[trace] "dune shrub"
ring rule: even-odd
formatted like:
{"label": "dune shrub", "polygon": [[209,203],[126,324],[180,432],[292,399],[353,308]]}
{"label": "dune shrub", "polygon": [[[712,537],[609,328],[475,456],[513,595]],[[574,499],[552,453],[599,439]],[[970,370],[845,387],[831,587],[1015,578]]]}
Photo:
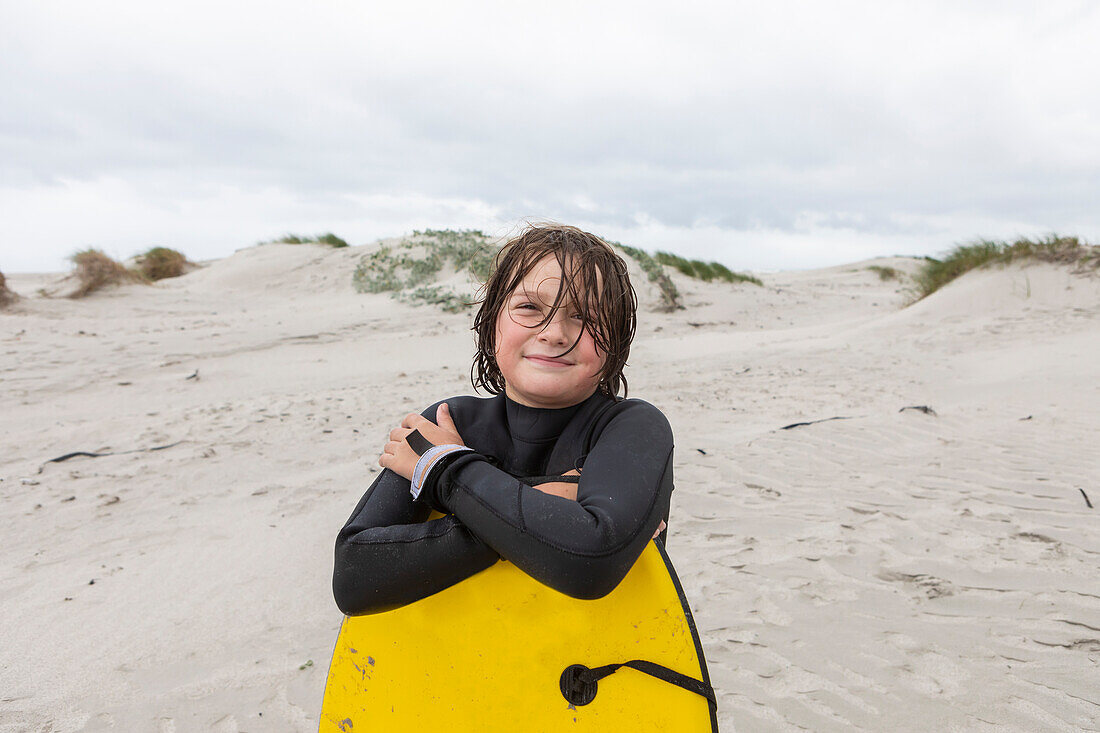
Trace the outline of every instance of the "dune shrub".
{"label": "dune shrub", "polygon": [[897,269],[889,266],[871,265],[867,269],[876,273],[877,273],[882,281],[897,280],[901,280],[904,273]]}
{"label": "dune shrub", "polygon": [[[359,292],[373,293],[390,292],[402,302],[433,304],[449,312],[457,312],[474,305],[442,286],[429,284],[449,261],[457,272],[468,271],[479,284],[485,282],[490,274],[493,259],[498,249],[485,234],[476,230],[432,230],[418,231],[394,244],[385,245],[362,258],[353,275],[353,287]],[[683,308],[678,290],[662,265],[669,265],[693,278],[731,282],[747,282],[762,286],[761,280],[752,276],[734,272],[717,262],[690,261],[668,252],[659,252],[653,256],[641,249],[610,241],[611,245],[636,262],[650,281],[657,285],[661,300],[657,310],[669,312]]]}
{"label": "dune shrub", "polygon": [[12,304],[18,299],[18,295],[6,287],[6,279],[2,272],[0,272],[0,308],[6,307]]}
{"label": "dune shrub", "polygon": [[714,261],[708,263],[701,260],[689,260],[673,253],[659,250],[654,256],[657,262],[673,268],[687,276],[709,282],[716,279],[731,283],[746,282],[760,286],[764,285],[761,280],[753,276],[732,271],[721,263]]}
{"label": "dune shrub", "polygon": [[320,244],[325,244],[335,248],[344,248],[349,246],[347,242],[333,233],[329,232],[324,234],[319,235],[314,238],[314,242]]}
{"label": "dune shrub", "polygon": [[712,262],[709,266],[716,274],[716,278],[732,283],[741,282],[745,282],[763,287],[763,282],[758,278],[754,276],[738,272],[732,271],[720,263],[716,262]]}
{"label": "dune shrub", "polygon": [[691,277],[695,277],[695,271],[691,262],[684,258],[669,252],[661,251],[657,251],[653,258],[660,264],[672,267],[685,275]]}
{"label": "dune shrub", "polygon": [[709,264],[701,260],[691,260],[690,263],[695,273],[695,277],[708,282],[716,278],[716,274]]}
{"label": "dune shrub", "polygon": [[1077,237],[1062,237],[1052,234],[1037,240],[1021,238],[1011,243],[992,240],[980,240],[957,246],[942,259],[930,258],[916,276],[918,300],[926,297],[953,280],[971,270],[996,264],[1004,265],[1017,260],[1033,260],[1077,265],[1079,269],[1095,269],[1100,267],[1100,247],[1081,242]]}
{"label": "dune shrub", "polygon": [[403,302],[434,305],[448,312],[458,312],[468,309],[474,303],[439,285],[428,285],[449,261],[457,272],[468,272],[478,285],[488,280],[493,259],[498,249],[484,233],[478,230],[429,230],[417,231],[393,245],[386,245],[361,259],[353,275],[353,287],[359,292],[373,293],[388,292]]}
{"label": "dune shrub", "polygon": [[451,290],[438,285],[425,285],[411,290],[401,291],[396,294],[397,299],[403,302],[414,304],[434,305],[449,313],[458,313],[466,310],[471,306],[466,300]]}
{"label": "dune shrub", "polygon": [[136,257],[136,272],[146,280],[153,281],[180,276],[186,273],[191,264],[183,254],[173,249],[162,247],[154,247]]}
{"label": "dune shrub", "polygon": [[122,264],[116,261],[98,249],[91,248],[79,251],[68,257],[74,263],[74,270],[73,274],[79,282],[78,288],[67,297],[73,298],[80,298],[109,285],[130,282],[141,281],[140,277],[126,269]]}
{"label": "dune shrub", "polygon": [[302,236],[294,234],[287,234],[279,238],[271,241],[272,243],[293,244],[324,244],[336,248],[341,248],[349,246],[347,242],[333,233],[330,232],[314,236]]}
{"label": "dune shrub", "polygon": [[619,248],[637,262],[650,281],[657,285],[661,296],[661,302],[657,310],[669,312],[684,308],[681,302],[678,290],[671,279],[662,267],[660,262],[643,250],[614,242],[610,243]]}

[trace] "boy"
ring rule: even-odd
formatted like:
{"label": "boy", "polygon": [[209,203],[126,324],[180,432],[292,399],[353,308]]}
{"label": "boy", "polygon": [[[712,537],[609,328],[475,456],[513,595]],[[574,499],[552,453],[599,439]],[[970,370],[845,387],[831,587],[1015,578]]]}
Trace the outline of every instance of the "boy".
{"label": "boy", "polygon": [[[479,340],[471,380],[495,396],[488,398],[461,396],[437,403],[420,414],[410,414],[391,432],[378,463],[385,468],[365,494],[337,538],[333,585],[337,605],[348,615],[381,612],[426,597],[483,570],[503,557],[541,582],[573,597],[593,600],[609,593],[625,576],[652,537],[663,533],[673,487],[672,466],[673,437],[668,421],[654,405],[627,398],[623,371],[635,331],[637,300],[622,259],[604,241],[573,226],[531,226],[500,249],[473,326]],[[446,516],[428,520],[433,509]]]}

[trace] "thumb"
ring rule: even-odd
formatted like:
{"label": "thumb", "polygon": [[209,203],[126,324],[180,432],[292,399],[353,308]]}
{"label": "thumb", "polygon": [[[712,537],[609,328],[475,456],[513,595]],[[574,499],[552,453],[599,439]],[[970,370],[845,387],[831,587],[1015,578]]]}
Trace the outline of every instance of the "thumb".
{"label": "thumb", "polygon": [[437,409],[436,418],[437,416],[437,425],[441,426],[445,425],[454,429],[454,423],[450,413],[449,407],[447,403],[442,403]]}
{"label": "thumb", "polygon": [[448,403],[442,403],[437,409],[437,425],[441,428],[453,434],[453,442],[462,445],[466,445],[453,420]]}

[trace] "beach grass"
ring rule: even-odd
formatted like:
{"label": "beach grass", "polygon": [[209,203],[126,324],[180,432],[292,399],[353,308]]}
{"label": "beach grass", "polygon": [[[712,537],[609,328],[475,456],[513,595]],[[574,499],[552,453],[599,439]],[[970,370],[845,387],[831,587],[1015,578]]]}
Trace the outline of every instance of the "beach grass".
{"label": "beach grass", "polygon": [[6,307],[12,304],[18,299],[18,295],[6,287],[6,279],[2,272],[0,272],[0,308]]}
{"label": "beach grass", "polygon": [[337,248],[343,248],[349,246],[347,242],[333,233],[329,232],[323,234],[312,236],[303,236],[289,233],[272,241],[271,243],[294,244],[322,244]]}
{"label": "beach grass", "polygon": [[870,265],[867,269],[876,273],[879,275],[880,280],[884,281],[897,280],[903,280],[904,274],[902,271],[892,267],[876,265]]}
{"label": "beach grass", "polygon": [[69,257],[74,266],[74,275],[80,284],[68,297],[76,299],[84,297],[109,285],[144,281],[140,275],[130,270],[98,249],[90,248],[75,253]]}
{"label": "beach grass", "polygon": [[[475,304],[442,286],[429,284],[448,262],[459,272],[467,271],[478,285],[487,281],[491,273],[494,258],[499,248],[480,230],[429,229],[418,231],[394,244],[386,245],[362,258],[353,276],[353,286],[357,291],[369,293],[390,292],[401,302],[435,305],[448,312],[460,312],[468,309]],[[636,261],[651,280],[658,285],[662,298],[662,310],[672,311],[681,307],[676,287],[660,265],[647,252],[613,242],[609,242]]]}
{"label": "beach grass", "polygon": [[680,295],[674,283],[665,271],[658,260],[643,250],[614,242],[609,243],[617,247],[637,262],[650,281],[657,285],[661,296],[661,304],[657,307],[659,311],[669,312],[685,308],[680,301]]}
{"label": "beach grass", "polygon": [[957,246],[941,259],[930,258],[915,277],[918,296],[918,300],[928,296],[950,282],[973,269],[995,265],[1004,265],[1015,261],[1030,260],[1077,265],[1081,269],[1095,269],[1100,267],[1100,247],[1082,242],[1076,236],[1066,237],[1053,234],[1035,240],[1023,238],[1010,242],[991,240],[979,240]]}
{"label": "beach grass", "polygon": [[164,247],[154,247],[136,256],[136,265],[134,269],[139,276],[148,281],[152,281],[181,276],[194,264],[187,260],[186,256],[176,250]]}
{"label": "beach grass", "polygon": [[[353,287],[360,293],[390,292],[401,302],[431,304],[450,312],[460,312],[474,305],[449,289],[430,283],[448,262],[456,272],[467,271],[479,285],[487,281],[498,247],[480,230],[420,230],[394,243],[384,245],[361,259],[353,275]],[[670,266],[694,278],[707,281],[748,282],[759,286],[763,283],[753,276],[735,272],[720,263],[686,259],[667,252],[659,252],[654,256],[641,249],[610,241],[608,243],[636,262],[650,281],[658,287],[661,299],[658,310],[668,312],[683,308],[678,289],[663,266]]]}
{"label": "beach grass", "polygon": [[724,265],[716,261],[708,262],[696,259],[690,260],[670,252],[664,251],[657,251],[654,257],[658,263],[672,267],[683,274],[693,278],[708,281],[719,280],[732,283],[746,282],[760,286],[764,284],[757,278],[747,274],[732,271]]}
{"label": "beach grass", "polygon": [[742,282],[753,284],[762,287],[764,283],[758,278],[749,274],[729,270],[726,266],[718,262],[712,262],[708,264],[715,273],[717,278],[727,282],[735,283]]}

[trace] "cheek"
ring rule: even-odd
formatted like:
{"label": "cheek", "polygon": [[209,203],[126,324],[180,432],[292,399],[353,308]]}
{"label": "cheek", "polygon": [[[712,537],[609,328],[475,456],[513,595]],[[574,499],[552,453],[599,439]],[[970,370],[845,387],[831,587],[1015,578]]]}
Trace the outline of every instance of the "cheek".
{"label": "cheek", "polygon": [[508,319],[506,314],[502,313],[497,322],[495,334],[495,354],[498,364],[502,362],[509,363],[514,360],[515,355],[522,342],[522,334],[517,334],[518,327]]}
{"label": "cheek", "polygon": [[594,370],[598,372],[602,370],[606,363],[606,355],[596,344],[592,336],[586,332],[581,342],[578,347],[583,348],[586,359],[592,366]]}
{"label": "cheek", "polygon": [[591,348],[596,357],[602,362],[606,355],[599,347],[591,336],[588,337],[591,343]]}
{"label": "cheek", "polygon": [[605,353],[600,349],[591,333],[586,330],[583,336],[582,343],[594,359],[598,360],[602,363],[605,358]]}
{"label": "cheek", "polygon": [[501,363],[501,357],[506,353],[506,349],[503,346],[503,332],[498,328],[496,332],[494,344],[494,358],[498,365]]}

